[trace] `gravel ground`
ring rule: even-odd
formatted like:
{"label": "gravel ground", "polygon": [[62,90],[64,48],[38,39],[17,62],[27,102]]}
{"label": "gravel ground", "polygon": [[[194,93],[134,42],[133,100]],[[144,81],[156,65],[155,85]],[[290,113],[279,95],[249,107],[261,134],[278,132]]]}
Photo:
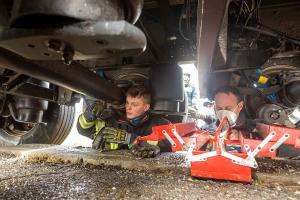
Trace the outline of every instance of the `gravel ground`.
{"label": "gravel ground", "polygon": [[0,199],[101,199],[292,199],[300,199],[300,194],[299,187],[289,187],[277,184],[267,185],[247,184],[195,179],[185,175],[162,172],[129,171],[117,168],[73,165],[48,163],[31,163],[25,162],[14,157],[0,156]]}
{"label": "gravel ground", "polygon": [[300,160],[287,160],[275,159],[263,158],[259,158],[261,159],[257,159],[258,163],[258,167],[255,171],[273,174],[282,174],[291,176],[294,174],[300,174]]}

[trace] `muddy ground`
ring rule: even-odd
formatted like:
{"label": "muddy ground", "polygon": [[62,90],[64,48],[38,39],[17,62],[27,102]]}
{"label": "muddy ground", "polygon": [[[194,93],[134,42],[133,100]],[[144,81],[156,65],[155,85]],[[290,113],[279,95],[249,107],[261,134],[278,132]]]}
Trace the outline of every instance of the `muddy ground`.
{"label": "muddy ground", "polygon": [[[285,182],[279,182],[266,183],[258,180],[250,184],[237,183],[222,181],[204,180],[196,178],[191,178],[187,173],[171,170],[154,170],[127,168],[102,164],[97,166],[88,163],[80,162],[76,163],[66,161],[62,159],[51,159],[45,156],[21,157],[11,154],[1,154],[0,159],[0,199],[292,199],[300,199],[300,188],[298,184],[288,184]],[[264,160],[260,160],[262,173],[266,173],[272,175],[283,175],[287,178],[300,175],[299,162],[287,163],[283,161]],[[157,165],[167,162],[169,157],[180,166],[180,158],[168,155],[162,155],[159,157],[148,161]],[[146,162],[141,160],[135,160],[135,162]]]}

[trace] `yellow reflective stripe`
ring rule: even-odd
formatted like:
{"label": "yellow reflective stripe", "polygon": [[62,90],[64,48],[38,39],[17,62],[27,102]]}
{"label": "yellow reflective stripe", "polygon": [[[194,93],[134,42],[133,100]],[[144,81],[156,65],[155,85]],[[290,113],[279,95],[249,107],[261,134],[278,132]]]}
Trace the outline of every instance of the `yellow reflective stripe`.
{"label": "yellow reflective stripe", "polygon": [[[105,121],[98,121],[98,123],[96,123],[96,131],[98,132],[105,127]],[[99,125],[101,122],[101,126],[99,130]]]}
{"label": "yellow reflective stripe", "polygon": [[96,135],[99,131],[99,123],[98,121],[95,125],[95,127]]}
{"label": "yellow reflective stripe", "polygon": [[[97,135],[101,129],[105,127],[105,121],[97,121],[97,123],[95,125],[95,133],[96,131],[95,135]],[[99,125],[101,122],[101,126],[99,130]]]}
{"label": "yellow reflective stripe", "polygon": [[147,140],[147,143],[151,145],[157,145],[158,143],[158,141]]}
{"label": "yellow reflective stripe", "polygon": [[91,128],[91,127],[95,125],[95,121],[90,122],[86,121],[86,120],[83,115],[80,115],[79,119],[79,123],[82,128],[85,129]]}
{"label": "yellow reflective stripe", "polygon": [[105,127],[105,121],[101,121],[101,129]]}
{"label": "yellow reflective stripe", "polygon": [[119,146],[117,143],[110,143],[110,150],[117,150]]}

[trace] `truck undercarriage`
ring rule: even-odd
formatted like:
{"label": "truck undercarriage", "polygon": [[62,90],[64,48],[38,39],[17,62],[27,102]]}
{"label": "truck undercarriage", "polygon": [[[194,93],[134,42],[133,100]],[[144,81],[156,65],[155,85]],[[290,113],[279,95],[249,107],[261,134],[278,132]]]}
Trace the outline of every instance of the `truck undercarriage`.
{"label": "truck undercarriage", "polygon": [[[171,116],[176,121],[181,120],[186,113],[181,69],[178,62],[197,62],[201,96],[212,96],[214,89],[225,84],[237,86],[243,92],[247,114],[253,119],[258,118],[267,123],[299,128],[300,80],[299,63],[300,27],[298,22],[300,5],[298,1],[242,0],[223,1],[215,0],[175,0],[163,1],[147,0],[143,1],[135,0],[79,0],[75,1],[65,0],[36,0],[32,1],[18,0],[2,0],[0,8],[0,68],[0,108],[1,116],[0,145],[27,143],[61,143],[67,135],[74,120],[74,105],[83,94],[91,99],[103,101],[116,108],[122,110],[124,93],[131,85],[143,83],[149,86],[153,94],[153,112]],[[268,80],[263,83],[258,81],[262,76]]]}

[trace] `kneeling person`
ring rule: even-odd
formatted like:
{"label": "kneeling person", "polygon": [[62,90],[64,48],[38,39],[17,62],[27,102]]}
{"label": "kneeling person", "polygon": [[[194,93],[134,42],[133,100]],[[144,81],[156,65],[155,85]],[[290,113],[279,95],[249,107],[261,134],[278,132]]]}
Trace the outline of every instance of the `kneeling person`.
{"label": "kneeling person", "polygon": [[115,150],[129,148],[134,155],[142,157],[153,157],[162,152],[171,151],[171,144],[167,141],[153,142],[151,141],[135,142],[136,138],[146,136],[151,134],[153,126],[165,125],[170,123],[169,121],[161,117],[150,114],[150,110],[151,96],[149,91],[143,86],[134,86],[127,91],[126,98],[126,116],[112,116],[107,119],[97,119],[97,117],[105,109],[101,105],[94,103],[88,106],[84,113],[80,115],[77,125],[77,128],[80,134],[93,139],[93,148],[103,150]]}

